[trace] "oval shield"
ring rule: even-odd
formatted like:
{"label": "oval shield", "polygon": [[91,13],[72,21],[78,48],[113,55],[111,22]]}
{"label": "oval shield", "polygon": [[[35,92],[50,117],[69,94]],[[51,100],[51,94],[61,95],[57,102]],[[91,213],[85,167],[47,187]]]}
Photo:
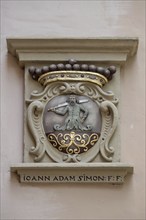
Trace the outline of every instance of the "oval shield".
{"label": "oval shield", "polygon": [[90,148],[94,147],[100,136],[101,130],[101,115],[99,110],[99,106],[91,99],[89,97],[71,94],[66,95],[62,95],[55,97],[49,101],[46,105],[43,116],[43,122],[44,130],[48,140],[52,145],[55,148],[59,151],[63,153],[72,155],[75,154],[79,154],[87,152]]}

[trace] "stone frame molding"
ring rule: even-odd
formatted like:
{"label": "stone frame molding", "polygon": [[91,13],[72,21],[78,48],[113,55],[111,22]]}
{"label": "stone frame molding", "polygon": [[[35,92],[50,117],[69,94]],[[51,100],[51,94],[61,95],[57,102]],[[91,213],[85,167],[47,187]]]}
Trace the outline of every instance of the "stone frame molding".
{"label": "stone frame molding", "polygon": [[[120,155],[119,136],[119,130],[117,129],[119,118],[118,113],[119,103],[119,96],[120,72],[120,68],[128,59],[136,54],[138,46],[138,38],[108,38],[86,39],[47,39],[9,38],[7,41],[8,52],[17,57],[20,67],[25,68],[25,86],[30,83],[30,87],[27,92],[26,90],[25,99],[26,104],[25,113],[27,120],[24,121],[26,133],[24,136],[25,140],[29,132],[31,137],[27,139],[34,139],[35,143],[29,148],[25,146],[24,153],[24,163],[11,166],[11,171],[17,173],[20,177],[20,182],[41,182],[36,179],[37,172],[41,175],[47,175],[48,171],[51,175],[50,178],[54,178],[52,173],[55,169],[55,174],[59,176],[61,171],[62,176],[69,174],[64,169],[68,169],[71,175],[75,175],[76,171],[79,177],[81,175],[94,176],[99,174],[101,176],[105,175],[105,179],[101,182],[119,184],[124,182],[124,177],[129,173],[133,173],[133,166],[126,164],[120,162]],[[93,100],[100,108],[102,119],[101,135],[98,142],[88,152],[78,155],[65,155],[53,148],[46,138],[42,124],[43,112],[47,102],[59,95],[69,94],[73,93],[79,95],[85,95]],[[75,57],[79,62],[98,63],[105,65],[109,64],[116,65],[118,73],[113,82],[106,86],[106,90],[110,89],[110,91],[107,92],[101,88],[103,86],[90,81],[84,81],[79,78],[77,82],[68,79],[64,81],[59,80],[51,82],[43,77],[39,78],[40,85],[33,83],[28,75],[28,70],[31,64],[41,66],[45,63],[65,61],[71,57]],[[24,176],[33,174],[35,180],[24,181]],[[42,158],[47,154],[50,158],[50,162]],[[96,158],[100,154],[103,159],[103,161]],[[114,92],[110,92],[112,84]],[[51,179],[46,182],[56,182]],[[75,178],[72,182],[79,182]],[[83,180],[82,182],[95,182]],[[97,176],[96,176],[96,182],[99,182]],[[109,182],[108,176],[112,176]],[[117,176],[122,176],[118,179],[117,181]],[[64,180],[63,182],[67,182],[68,179]],[[118,144],[115,149],[116,142]],[[32,160],[30,158],[34,155]],[[58,180],[57,182],[62,182]]]}

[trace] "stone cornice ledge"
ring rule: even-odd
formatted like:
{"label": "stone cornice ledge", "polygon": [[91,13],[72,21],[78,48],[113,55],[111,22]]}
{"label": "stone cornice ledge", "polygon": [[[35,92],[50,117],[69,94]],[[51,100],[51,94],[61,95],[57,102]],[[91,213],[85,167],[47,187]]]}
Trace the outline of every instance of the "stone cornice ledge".
{"label": "stone cornice ledge", "polygon": [[120,184],[124,182],[125,177],[128,173],[131,174],[133,173],[133,168],[131,165],[122,163],[67,163],[69,164],[63,163],[23,163],[21,164],[16,164],[12,166],[11,167],[11,172],[17,173],[19,177],[20,182],[31,183],[66,183],[105,183]]}
{"label": "stone cornice ledge", "polygon": [[116,37],[112,38],[93,38],[81,39],[77,38],[73,39],[65,38],[60,39],[58,38],[54,39],[44,38],[7,38],[7,44],[8,52],[17,57],[19,62],[20,66],[24,66],[27,62],[39,62],[56,61],[60,60],[64,61],[65,60],[73,57],[80,61],[87,61],[112,62],[122,64],[126,62],[127,58],[136,54],[138,46],[138,38],[129,38],[125,37],[121,38]]}

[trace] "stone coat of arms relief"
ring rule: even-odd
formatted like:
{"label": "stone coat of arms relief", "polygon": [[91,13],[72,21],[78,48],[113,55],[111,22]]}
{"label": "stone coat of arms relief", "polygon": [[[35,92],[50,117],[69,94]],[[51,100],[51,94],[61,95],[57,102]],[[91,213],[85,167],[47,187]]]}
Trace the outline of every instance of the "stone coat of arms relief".
{"label": "stone coat of arms relief", "polygon": [[98,154],[106,162],[112,162],[116,150],[116,146],[111,146],[110,141],[113,136],[118,124],[118,113],[117,108],[118,100],[112,92],[105,92],[103,88],[105,84],[112,80],[117,69],[113,66],[110,66],[105,68],[90,64],[78,63],[75,59],[71,59],[63,63],[53,64],[39,68],[33,66],[29,67],[29,71],[31,78],[40,84],[43,89],[40,93],[37,91],[32,91],[29,99],[26,100],[27,108],[27,124],[31,135],[34,141],[34,145],[29,147],[29,152],[35,162],[41,162],[44,156],[47,155],[55,162],[92,162]]}
{"label": "stone coat of arms relief", "polygon": [[[23,162],[11,165],[11,173],[17,173],[20,183],[103,183],[120,184],[124,182],[126,176],[133,173],[133,166],[127,163],[121,162],[120,151],[121,153],[120,130],[120,118],[117,113],[121,108],[121,104],[119,100],[121,92],[120,86],[121,67],[136,54],[138,46],[138,38],[125,38],[118,37],[106,38],[73,39],[59,38],[54,39],[48,38],[11,38],[7,39],[7,44],[8,52],[17,58],[20,67],[24,68],[24,141]],[[124,142],[124,148],[130,147]],[[77,60],[68,58],[74,56]]]}

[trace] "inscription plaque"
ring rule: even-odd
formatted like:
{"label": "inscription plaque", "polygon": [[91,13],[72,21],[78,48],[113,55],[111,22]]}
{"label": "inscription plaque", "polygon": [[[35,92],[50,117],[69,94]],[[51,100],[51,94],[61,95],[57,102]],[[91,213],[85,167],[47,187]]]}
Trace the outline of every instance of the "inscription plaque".
{"label": "inscription plaque", "polygon": [[126,175],[133,172],[133,168],[127,164],[117,163],[113,163],[109,164],[105,163],[87,163],[89,164],[83,163],[73,163],[66,164],[68,163],[63,163],[59,164],[43,164],[39,165],[35,164],[27,164],[27,166],[18,166],[14,166],[11,168],[14,173],[17,169],[17,173],[20,177],[20,182],[27,183],[105,183],[122,184],[124,181]]}

